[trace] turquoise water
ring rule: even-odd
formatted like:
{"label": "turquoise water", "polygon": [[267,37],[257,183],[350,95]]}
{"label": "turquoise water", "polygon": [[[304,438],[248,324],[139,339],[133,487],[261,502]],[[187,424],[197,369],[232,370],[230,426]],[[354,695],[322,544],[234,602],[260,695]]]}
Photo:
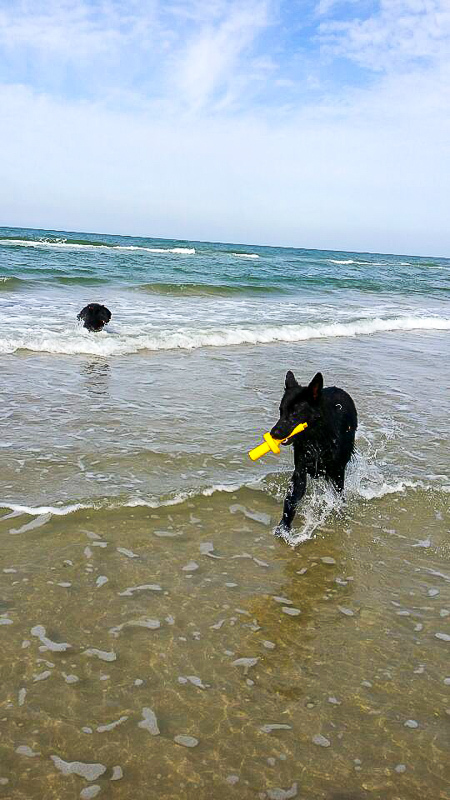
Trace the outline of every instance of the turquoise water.
{"label": "turquoise water", "polygon": [[[12,800],[99,798],[186,800],[288,800],[432,800],[448,797],[448,648],[450,639],[448,382],[450,259],[219,244],[4,228],[0,230],[0,519],[2,591],[0,595],[2,738],[0,744],[0,794]],[[344,501],[321,481],[310,482],[287,542],[273,538],[292,467],[290,448],[252,464],[246,453],[274,423],[288,368],[305,384],[320,369],[327,385],[340,385],[354,397],[359,417],[355,456],[347,471]],[[113,317],[105,332],[90,334],[75,320],[79,309],[92,300],[107,304]]]}
{"label": "turquoise water", "polygon": [[422,294],[439,296],[450,289],[449,259],[301,249],[224,244],[40,230],[0,228],[1,272],[7,283],[16,278],[16,289],[24,282],[36,284],[135,287],[149,292],[179,295],[208,293],[222,295],[265,293],[287,294],[329,292],[335,289],[397,295]]}

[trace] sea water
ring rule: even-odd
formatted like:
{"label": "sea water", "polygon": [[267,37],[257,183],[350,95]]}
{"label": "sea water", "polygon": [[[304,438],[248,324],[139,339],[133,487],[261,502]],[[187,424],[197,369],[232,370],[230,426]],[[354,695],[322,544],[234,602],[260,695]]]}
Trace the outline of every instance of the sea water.
{"label": "sea water", "polygon": [[[2,403],[0,409],[1,677],[0,797],[27,798],[117,797],[122,798],[271,798],[421,800],[448,796],[449,635],[450,628],[448,392],[450,260],[443,259],[207,243],[4,228],[0,230],[0,358]],[[351,393],[360,412],[356,452],[348,468],[344,501],[321,481],[310,482],[287,543],[273,537],[292,467],[292,450],[251,463],[246,453],[274,423],[288,368],[305,384],[320,369],[327,385],[338,385]],[[102,333],[90,334],[75,320],[79,309],[96,300],[112,310],[112,321]]]}

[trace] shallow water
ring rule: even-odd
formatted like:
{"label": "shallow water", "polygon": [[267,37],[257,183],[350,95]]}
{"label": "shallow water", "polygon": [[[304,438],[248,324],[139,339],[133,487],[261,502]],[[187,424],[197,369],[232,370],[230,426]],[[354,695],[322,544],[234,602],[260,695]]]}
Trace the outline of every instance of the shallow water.
{"label": "shallow water", "polygon": [[[334,800],[434,800],[449,797],[450,634],[448,368],[447,262],[399,257],[246,248],[247,261],[238,247],[106,237],[93,247],[95,237],[79,234],[76,242],[43,242],[30,232],[17,232],[15,240],[28,234],[29,243],[0,245],[0,263],[20,281],[0,291],[1,446],[0,706],[0,796],[18,800],[46,798],[208,798]],[[246,453],[275,421],[286,369],[305,382],[320,368],[327,384],[340,385],[353,395],[359,412],[357,451],[348,469],[343,503],[322,481],[311,482],[288,543],[273,538],[292,465],[291,449],[252,464]],[[113,320],[109,332],[93,337],[76,326],[74,316],[85,300],[112,300]],[[105,286],[105,295],[93,297],[77,279],[83,269]],[[142,251],[109,252],[119,238],[119,247],[144,247],[145,266],[136,267]],[[174,290],[176,270],[184,270],[187,292]]]}

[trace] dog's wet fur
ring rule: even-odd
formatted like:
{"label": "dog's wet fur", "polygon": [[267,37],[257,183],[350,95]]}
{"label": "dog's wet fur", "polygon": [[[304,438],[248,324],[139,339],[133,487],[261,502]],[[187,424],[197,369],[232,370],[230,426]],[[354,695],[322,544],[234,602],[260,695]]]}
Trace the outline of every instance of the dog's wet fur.
{"label": "dog's wet fur", "polygon": [[293,373],[289,370],[286,375],[285,389],[280,406],[280,418],[270,433],[274,439],[284,440],[299,423],[306,422],[308,427],[285,443],[294,445],[294,470],[284,504],[283,515],[275,533],[282,536],[290,530],[298,505],[306,490],[307,475],[314,478],[324,477],[331,482],[339,493],[343,492],[345,468],[353,453],[355,436],[357,425],[357,413],[354,402],[348,393],[337,387],[323,387],[323,378],[321,373],[317,373],[308,386],[302,387],[297,381]]}
{"label": "dog's wet fur", "polygon": [[81,310],[77,316],[77,319],[82,321],[84,326],[88,331],[95,332],[101,331],[106,324],[111,320],[111,313],[106,306],[96,303],[90,303]]}

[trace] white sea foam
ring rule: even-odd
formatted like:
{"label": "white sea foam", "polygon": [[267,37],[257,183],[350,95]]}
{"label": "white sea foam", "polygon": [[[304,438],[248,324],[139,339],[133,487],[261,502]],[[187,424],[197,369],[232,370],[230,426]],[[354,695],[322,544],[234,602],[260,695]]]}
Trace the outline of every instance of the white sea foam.
{"label": "white sea foam", "polygon": [[356,263],[354,260],[350,259],[346,260],[328,259],[329,262],[334,264],[343,265],[347,265]]}
{"label": "white sea foam", "polygon": [[64,240],[39,240],[5,239],[0,239],[0,246],[17,246],[35,248],[58,248],[77,250],[82,250],[86,249],[90,250],[115,249],[107,245],[97,245],[86,243],[71,243]]}
{"label": "white sea foam", "polygon": [[69,643],[63,642],[55,642],[50,639],[46,636],[46,628],[41,625],[35,625],[31,630],[31,634],[36,637],[41,641],[42,645],[43,646],[39,649],[43,651],[48,650],[58,652],[64,652],[72,647]]}
{"label": "white sea foam", "polygon": [[40,516],[46,514],[58,516],[63,516],[85,508],[91,508],[94,506],[78,503],[65,506],[37,506],[33,507],[25,505],[15,504],[0,501],[0,508],[8,508],[16,515],[25,514],[35,516]]}
{"label": "white sea foam", "polygon": [[250,253],[245,253],[233,252],[232,255],[236,257],[251,259],[259,259],[260,256],[258,254]]}
{"label": "white sea foam", "polygon": [[[6,508],[11,510],[15,516],[22,514],[33,516],[39,516],[44,513],[57,516],[63,516],[85,509],[107,509],[144,507],[155,509],[182,504],[188,500],[198,496],[210,497],[216,493],[230,493],[235,492],[244,487],[255,488],[260,481],[253,481],[248,483],[236,484],[218,484],[199,490],[194,489],[177,493],[170,497],[158,499],[148,499],[140,497],[130,499],[124,502],[111,500],[72,504],[65,506],[29,506],[11,503],[7,501],[0,501],[0,508]],[[3,519],[9,518],[9,515]]]}
{"label": "white sea foam", "polygon": [[74,774],[82,777],[89,781],[92,781],[97,779],[106,772],[107,767],[105,765],[98,763],[88,763],[75,761],[73,762],[67,762],[55,755],[51,755],[50,757],[57,769],[65,775]]}
{"label": "white sea foam", "polygon": [[353,264],[359,266],[372,266],[370,267],[379,266],[386,266],[389,264],[385,261],[380,262],[363,260],[353,259],[340,260],[336,259],[327,259],[329,263],[340,265],[349,265]]}
{"label": "white sea foam", "polygon": [[129,246],[115,246],[111,249],[117,250],[140,251],[155,253],[167,253],[183,255],[194,255],[196,252],[195,248],[176,247],[172,248],[159,248],[157,247],[153,248],[149,247]]}
{"label": "white sea foam", "polygon": [[190,350],[205,347],[224,347],[251,344],[268,344],[278,342],[290,343],[324,338],[353,337],[400,331],[404,332],[450,330],[450,318],[434,316],[404,316],[385,319],[379,317],[342,323],[262,326],[256,325],[246,327],[230,326],[219,328],[201,328],[167,329],[156,332],[124,333],[101,332],[93,336],[80,329],[67,332],[44,331],[38,334],[28,333],[0,338],[0,353],[11,353],[23,350],[69,355],[80,354],[107,356],[130,354],[146,350],[152,351],[181,349]]}
{"label": "white sea foam", "polygon": [[221,484],[214,485],[200,490],[195,489],[191,490],[178,492],[172,497],[160,500],[147,499],[139,497],[127,501],[126,506],[134,508],[137,507],[147,507],[155,509],[166,506],[173,506],[181,504],[196,496],[200,496],[210,497],[214,494],[223,492],[230,493],[237,491],[247,485],[251,484],[232,484],[231,485]]}
{"label": "white sea foam", "polygon": [[142,728],[148,731],[151,735],[155,736],[160,734],[160,732],[156,716],[154,712],[151,708],[145,707],[142,710],[143,719],[138,723],[138,727]]}
{"label": "white sea foam", "polygon": [[[294,528],[290,531],[280,531],[280,535],[290,546],[294,547],[312,538],[315,533],[334,515],[340,515],[346,512],[342,496],[336,492],[332,485],[323,479],[309,481],[307,493],[300,507],[294,524]],[[377,465],[369,458],[357,451],[346,469],[345,490],[345,497],[347,501],[370,500],[380,499],[390,494],[401,494],[410,489],[428,489],[422,483],[400,478],[392,479],[387,479]]]}
{"label": "white sea foam", "polygon": [[118,658],[114,651],[103,651],[99,649],[95,648],[89,648],[83,651],[83,655],[94,656],[98,658],[103,661],[110,662],[114,661]]}
{"label": "white sea foam", "polygon": [[17,529],[12,528],[8,532],[13,535],[21,534],[40,527],[45,524],[49,521],[51,517],[51,513],[46,513],[39,516]]}

